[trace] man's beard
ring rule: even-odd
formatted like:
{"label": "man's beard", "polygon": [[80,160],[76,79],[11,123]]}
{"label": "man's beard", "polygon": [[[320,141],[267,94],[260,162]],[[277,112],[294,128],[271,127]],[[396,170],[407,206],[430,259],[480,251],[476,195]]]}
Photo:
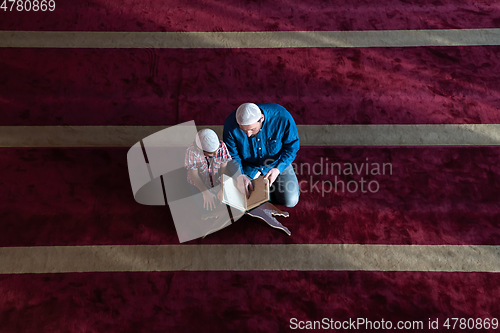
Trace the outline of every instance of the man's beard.
{"label": "man's beard", "polygon": [[250,138],[255,138],[259,133],[262,128],[262,125],[257,132],[249,137]]}

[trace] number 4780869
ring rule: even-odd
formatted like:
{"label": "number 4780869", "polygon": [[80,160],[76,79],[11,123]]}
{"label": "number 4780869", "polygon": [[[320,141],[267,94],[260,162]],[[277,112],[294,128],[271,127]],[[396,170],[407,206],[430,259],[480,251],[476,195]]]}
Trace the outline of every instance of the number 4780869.
{"label": "number 4780869", "polygon": [[9,11],[50,11],[54,11],[56,5],[55,0],[3,0],[1,7],[0,5],[0,10]]}

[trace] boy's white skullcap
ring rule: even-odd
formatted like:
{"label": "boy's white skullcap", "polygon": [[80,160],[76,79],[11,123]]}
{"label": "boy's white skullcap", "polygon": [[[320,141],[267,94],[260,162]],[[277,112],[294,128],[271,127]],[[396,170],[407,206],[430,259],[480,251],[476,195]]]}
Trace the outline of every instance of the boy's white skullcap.
{"label": "boy's white skullcap", "polygon": [[196,141],[196,146],[207,152],[211,153],[216,151],[219,147],[219,140],[217,135],[213,130],[209,129],[203,129],[198,132],[196,136],[195,143]]}
{"label": "boy's white skullcap", "polygon": [[261,112],[259,108],[256,104],[252,103],[245,103],[241,105],[237,108],[236,115],[236,120],[239,125],[248,125],[256,123],[261,117]]}

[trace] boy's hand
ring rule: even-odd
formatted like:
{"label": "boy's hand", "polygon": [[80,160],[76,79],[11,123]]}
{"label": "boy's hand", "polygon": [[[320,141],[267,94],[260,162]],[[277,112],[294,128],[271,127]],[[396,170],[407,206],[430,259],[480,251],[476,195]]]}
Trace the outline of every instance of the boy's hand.
{"label": "boy's hand", "polygon": [[204,191],[203,193],[202,191],[204,202],[204,207],[205,209],[210,210],[215,209],[215,197],[216,197],[212,192],[208,191]]}

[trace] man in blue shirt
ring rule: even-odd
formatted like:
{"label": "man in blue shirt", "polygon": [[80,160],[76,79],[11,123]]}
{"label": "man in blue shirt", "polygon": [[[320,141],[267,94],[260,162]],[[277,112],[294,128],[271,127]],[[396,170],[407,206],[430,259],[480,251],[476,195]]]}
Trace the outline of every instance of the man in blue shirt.
{"label": "man in blue shirt", "polygon": [[233,160],[238,163],[244,176],[240,178],[247,193],[252,189],[251,180],[262,175],[270,181],[272,192],[277,202],[288,207],[293,207],[298,203],[300,192],[297,178],[291,164],[295,158],[300,146],[297,127],[290,113],[283,107],[274,103],[262,104],[244,103],[229,115],[224,124],[223,139]]}

